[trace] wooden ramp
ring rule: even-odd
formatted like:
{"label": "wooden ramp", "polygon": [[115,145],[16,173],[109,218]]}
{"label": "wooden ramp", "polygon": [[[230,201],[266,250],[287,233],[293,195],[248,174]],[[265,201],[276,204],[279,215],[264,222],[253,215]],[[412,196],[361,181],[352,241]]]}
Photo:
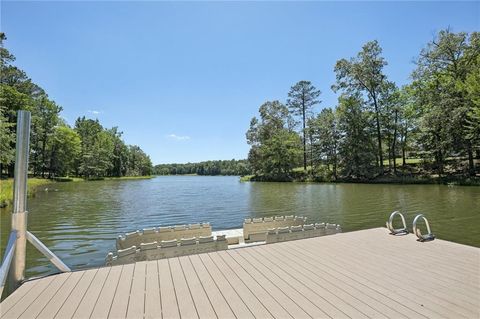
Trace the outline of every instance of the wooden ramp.
{"label": "wooden ramp", "polygon": [[388,235],[386,229],[378,228],[322,237],[203,254],[60,274],[27,282],[0,304],[2,318],[229,318],[466,318],[480,318],[480,249],[440,240],[426,243],[417,242],[413,235],[397,237]]}

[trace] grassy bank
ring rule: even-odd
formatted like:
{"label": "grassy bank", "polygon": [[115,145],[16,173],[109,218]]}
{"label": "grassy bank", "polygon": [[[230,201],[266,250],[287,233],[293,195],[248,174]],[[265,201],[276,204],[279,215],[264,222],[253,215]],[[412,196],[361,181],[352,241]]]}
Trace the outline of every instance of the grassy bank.
{"label": "grassy bank", "polygon": [[[53,179],[33,178],[28,178],[27,191],[27,197],[34,197],[37,190],[44,186],[51,184],[63,182],[81,182],[85,181],[106,180],[131,180],[150,179],[155,176],[125,176],[123,177],[109,177],[90,179],[84,180],[86,179],[75,177],[58,177]],[[13,179],[0,179],[0,207],[5,207],[11,205],[13,200]]]}
{"label": "grassy bank", "polygon": [[[4,207],[8,206],[12,204],[13,198],[13,179],[7,179],[3,180],[0,180],[0,207]],[[54,181],[46,179],[36,178],[29,178],[27,185],[27,196],[30,197],[34,196],[36,191],[39,187],[54,183]]]}
{"label": "grassy bank", "polygon": [[427,176],[401,176],[387,175],[369,179],[340,178],[334,181],[332,180],[323,180],[306,176],[299,176],[299,174],[293,174],[296,176],[292,176],[280,178],[274,178],[263,176],[250,175],[241,177],[239,181],[244,182],[292,182],[319,183],[353,183],[376,184],[440,184],[452,186],[480,186],[480,177],[452,176],[444,176],[440,177],[435,175]]}

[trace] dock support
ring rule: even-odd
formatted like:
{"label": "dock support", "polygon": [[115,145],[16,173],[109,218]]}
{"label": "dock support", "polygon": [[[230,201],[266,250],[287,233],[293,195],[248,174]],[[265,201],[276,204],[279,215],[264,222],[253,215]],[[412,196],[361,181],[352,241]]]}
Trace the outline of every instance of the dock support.
{"label": "dock support", "polygon": [[12,214],[12,231],[16,232],[17,238],[10,273],[9,288],[13,290],[17,288],[25,277],[27,229],[27,185],[28,163],[30,135],[30,123],[31,119],[30,112],[21,110],[17,114],[16,147],[16,153],[14,175],[13,213]]}

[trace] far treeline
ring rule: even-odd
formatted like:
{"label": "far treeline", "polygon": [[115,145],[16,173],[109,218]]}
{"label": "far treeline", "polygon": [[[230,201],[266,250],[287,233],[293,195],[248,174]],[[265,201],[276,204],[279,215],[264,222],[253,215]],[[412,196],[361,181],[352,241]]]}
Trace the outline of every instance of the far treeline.
{"label": "far treeline", "polygon": [[248,160],[255,175],[254,180],[309,180],[324,181],[347,180],[371,180],[389,177],[452,177],[478,180],[480,148],[480,33],[454,33],[447,29],[440,32],[421,51],[415,62],[416,67],[411,74],[412,82],[399,88],[384,71],[387,62],[383,56],[380,44],[376,41],[367,42],[354,57],[338,60],[334,67],[336,82],[330,87],[334,92],[339,93],[338,104],[332,107],[325,107],[317,114],[313,109],[320,104],[321,92],[308,81],[301,81],[292,86],[285,103],[278,101],[266,101],[259,109],[260,116],[252,119],[246,137],[250,147]]}
{"label": "far treeline", "polygon": [[152,174],[152,164],[150,158],[137,145],[126,145],[122,138],[122,132],[116,127],[108,129],[102,126],[98,120],[88,119],[84,116],[77,119],[74,127],[70,127],[61,117],[62,107],[49,98],[46,92],[29,78],[26,73],[12,64],[16,58],[3,46],[6,39],[5,33],[0,33],[0,94],[1,98],[0,107],[0,176],[12,177],[14,168],[16,120],[17,110],[28,110],[32,113],[30,165],[29,172],[35,176],[52,178],[68,176],[78,176],[88,179],[93,179],[105,177],[114,177],[148,175]]}
{"label": "far treeline", "polygon": [[206,161],[197,163],[175,164],[159,164],[154,167],[154,173],[157,175],[184,175],[188,174],[203,175],[229,175],[242,176],[251,174],[251,169],[247,160],[224,160]]}

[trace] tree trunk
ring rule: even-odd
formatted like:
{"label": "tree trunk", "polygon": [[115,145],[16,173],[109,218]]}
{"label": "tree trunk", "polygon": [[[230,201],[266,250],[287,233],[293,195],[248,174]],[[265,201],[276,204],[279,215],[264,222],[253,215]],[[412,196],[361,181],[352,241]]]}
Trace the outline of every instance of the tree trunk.
{"label": "tree trunk", "polygon": [[476,175],[474,163],[473,156],[473,152],[472,147],[470,142],[468,142],[467,149],[468,154],[469,170],[469,174],[470,176],[474,176]]}
{"label": "tree trunk", "polygon": [[302,107],[303,125],[303,143],[304,159],[304,171],[308,170],[307,169],[307,160],[306,141],[306,116],[305,103],[306,102],[302,101]]}
{"label": "tree trunk", "polygon": [[408,131],[406,127],[403,129],[405,129],[403,133],[402,151],[402,164],[404,168],[406,165],[406,151],[407,135]]}
{"label": "tree trunk", "polygon": [[399,111],[395,110],[394,129],[392,145],[393,165],[394,172],[395,176],[397,172],[396,163],[396,146],[397,132],[397,128],[398,112]]}
{"label": "tree trunk", "polygon": [[381,134],[380,124],[379,117],[379,112],[378,107],[377,100],[375,95],[373,95],[373,100],[375,109],[376,119],[376,124],[378,143],[378,150],[380,165],[380,170],[383,175],[384,170],[383,159],[382,149]]}
{"label": "tree trunk", "polygon": [[47,136],[48,135],[44,134],[42,146],[42,155],[41,172],[42,178],[46,177],[45,176],[46,158],[46,146]]}

